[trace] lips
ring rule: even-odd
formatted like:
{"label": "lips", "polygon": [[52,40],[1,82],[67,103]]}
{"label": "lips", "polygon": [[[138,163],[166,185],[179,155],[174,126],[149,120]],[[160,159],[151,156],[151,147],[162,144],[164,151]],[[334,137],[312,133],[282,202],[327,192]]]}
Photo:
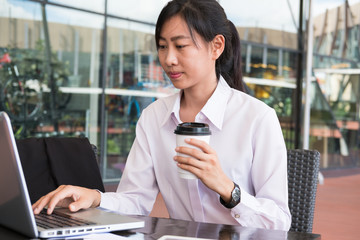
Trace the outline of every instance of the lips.
{"label": "lips", "polygon": [[179,78],[182,74],[181,72],[169,72],[169,77],[173,79],[175,79]]}

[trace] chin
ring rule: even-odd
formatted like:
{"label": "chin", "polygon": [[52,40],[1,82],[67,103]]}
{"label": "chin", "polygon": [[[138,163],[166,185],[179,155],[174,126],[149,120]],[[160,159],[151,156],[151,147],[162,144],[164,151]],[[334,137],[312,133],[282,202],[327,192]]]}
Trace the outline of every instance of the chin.
{"label": "chin", "polygon": [[174,83],[176,84],[173,83],[173,86],[177,89],[182,90],[188,88],[188,86],[184,86],[184,84],[178,84]]}
{"label": "chin", "polygon": [[170,79],[174,87],[178,89],[183,89],[184,87],[184,83],[183,85],[182,81]]}

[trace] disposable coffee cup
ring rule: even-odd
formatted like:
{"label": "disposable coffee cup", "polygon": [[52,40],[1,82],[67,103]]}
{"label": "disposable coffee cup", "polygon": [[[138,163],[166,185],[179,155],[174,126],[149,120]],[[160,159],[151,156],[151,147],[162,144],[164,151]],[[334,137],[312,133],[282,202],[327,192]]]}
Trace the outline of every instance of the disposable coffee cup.
{"label": "disposable coffee cup", "polygon": [[[209,144],[211,133],[210,129],[208,125],[204,123],[192,122],[184,122],[186,123],[182,123],[177,126],[174,132],[176,135],[176,144],[178,147],[183,146],[197,149],[202,150],[198,148],[185,142],[185,139],[192,138],[204,141],[208,143]],[[181,178],[186,179],[197,179],[197,177],[193,174],[192,173],[182,169],[178,167],[178,173]],[[176,154],[179,156],[185,156],[187,157],[189,155],[178,153]]]}

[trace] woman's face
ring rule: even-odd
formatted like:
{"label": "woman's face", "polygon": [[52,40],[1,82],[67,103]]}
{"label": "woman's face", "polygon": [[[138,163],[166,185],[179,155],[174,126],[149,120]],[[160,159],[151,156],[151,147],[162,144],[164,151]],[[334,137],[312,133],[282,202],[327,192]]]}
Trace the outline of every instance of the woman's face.
{"label": "woman's face", "polygon": [[212,52],[212,44],[206,43],[199,34],[193,31],[193,39],[185,21],[179,16],[174,16],[164,23],[160,35],[158,53],[159,59],[162,66],[167,75],[171,80],[174,86],[179,89],[187,89],[196,87],[196,88],[205,90],[204,87],[209,87],[211,81],[216,83],[215,62]]}

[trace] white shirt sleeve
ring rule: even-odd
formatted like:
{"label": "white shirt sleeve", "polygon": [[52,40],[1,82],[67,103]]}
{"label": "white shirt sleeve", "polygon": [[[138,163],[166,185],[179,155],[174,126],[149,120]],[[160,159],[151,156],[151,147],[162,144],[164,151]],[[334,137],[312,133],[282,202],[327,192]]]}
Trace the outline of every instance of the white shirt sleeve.
{"label": "white shirt sleeve", "polygon": [[100,207],[110,209],[124,214],[141,215],[149,215],[153,207],[153,205],[159,192],[154,172],[152,159],[151,159],[149,147],[143,126],[143,117],[140,118],[136,127],[136,138],[133,144],[126,162],[126,166],[118,187],[116,193],[102,193]]}
{"label": "white shirt sleeve", "polygon": [[240,187],[241,191],[241,202],[231,210],[231,214],[242,226],[253,227],[259,227],[271,229],[278,229],[289,230],[291,222],[291,217],[289,213],[287,201],[288,199],[287,173],[287,162],[286,147],[284,142],[280,125],[274,110],[267,112],[259,124],[254,135],[253,142],[254,155],[253,158],[253,164],[251,170],[251,178],[254,188],[255,196],[250,194]]}

